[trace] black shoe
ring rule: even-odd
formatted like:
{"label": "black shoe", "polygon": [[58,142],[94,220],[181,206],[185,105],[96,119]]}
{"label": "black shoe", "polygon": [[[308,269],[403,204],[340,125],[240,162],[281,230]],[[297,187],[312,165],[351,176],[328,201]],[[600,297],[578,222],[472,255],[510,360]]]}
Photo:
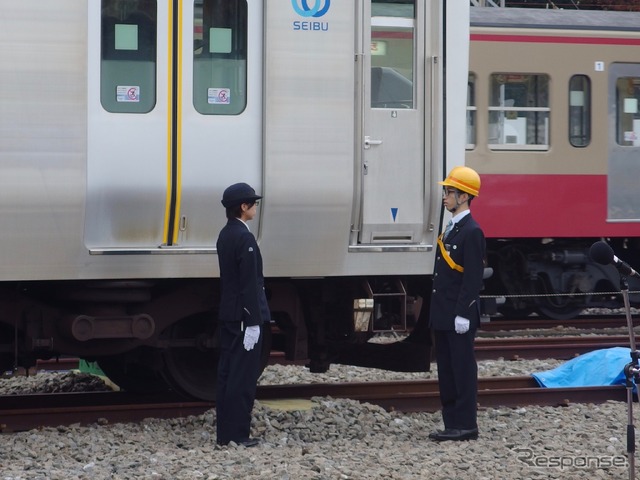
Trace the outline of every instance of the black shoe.
{"label": "black shoe", "polygon": [[262,439],[258,438],[249,438],[236,443],[247,448],[256,446],[260,444]]}
{"label": "black shoe", "polygon": [[446,430],[442,432],[434,432],[430,438],[437,441],[453,441],[474,440],[478,438],[478,428],[474,429],[467,430],[461,429],[452,429]]}
{"label": "black shoe", "polygon": [[450,431],[450,429],[446,429],[446,428],[443,430],[437,430],[429,434],[429,438],[433,440],[436,440],[437,437],[442,434]]}
{"label": "black shoe", "polygon": [[218,440],[217,445],[222,446],[227,446],[230,444],[234,444],[238,446],[243,446],[248,448],[251,447],[255,446],[261,443],[261,439],[259,438],[255,438],[251,437],[246,439],[238,441],[232,441],[234,440],[223,442],[219,441]]}

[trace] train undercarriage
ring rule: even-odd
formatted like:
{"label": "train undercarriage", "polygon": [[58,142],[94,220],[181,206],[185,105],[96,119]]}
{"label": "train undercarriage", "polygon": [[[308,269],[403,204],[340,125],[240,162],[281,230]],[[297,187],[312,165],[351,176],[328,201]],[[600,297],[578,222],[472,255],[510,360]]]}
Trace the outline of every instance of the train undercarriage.
{"label": "train undercarriage", "polygon": [[[620,276],[615,267],[594,263],[589,256],[589,249],[596,239],[487,239],[488,263],[494,270],[494,274],[487,282],[483,295],[503,297],[504,302],[498,302],[498,312],[505,318],[524,318],[534,312],[542,317],[563,320],[576,317],[587,308],[621,308],[623,304],[620,288]],[[626,258],[633,265],[640,261],[638,253],[638,239],[608,239],[615,252],[624,252]],[[628,278],[631,305],[640,304],[640,287],[640,282],[634,278]]]}
{"label": "train undercarriage", "polygon": [[[0,286],[0,367],[3,371],[34,366],[37,360],[71,355],[96,363],[111,380],[124,390],[143,393],[173,390],[187,397],[214,400],[218,356],[217,321],[218,279],[190,279],[186,280],[143,280],[11,283]],[[316,372],[326,371],[332,362],[408,371],[427,371],[430,364],[430,337],[421,293],[429,290],[429,278],[354,278],[269,281],[266,286],[273,321],[263,329],[263,368],[267,363],[272,350],[283,352],[287,360],[306,360],[310,369]],[[402,341],[381,345],[366,342],[379,331],[410,331],[411,335]]]}

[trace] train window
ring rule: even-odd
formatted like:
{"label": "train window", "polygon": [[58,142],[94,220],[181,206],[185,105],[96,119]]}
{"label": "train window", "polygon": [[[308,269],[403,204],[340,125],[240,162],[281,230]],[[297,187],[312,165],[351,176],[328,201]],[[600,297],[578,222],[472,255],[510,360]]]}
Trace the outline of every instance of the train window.
{"label": "train window", "polygon": [[622,146],[640,146],[640,77],[621,77],[617,79],[616,88],[616,133],[617,143]]}
{"label": "train window", "polygon": [[105,110],[115,113],[148,113],[154,108],[156,101],[156,58],[157,4],[156,0],[102,0],[101,29],[101,104]]}
{"label": "train window", "polygon": [[236,115],[244,111],[247,103],[247,39],[248,9],[246,0],[194,0],[194,43],[193,102],[195,110],[204,115]]}
{"label": "train window", "polygon": [[414,109],[414,90],[413,85],[415,49],[414,43],[415,37],[415,0],[373,0],[372,5],[371,50],[371,108]]}
{"label": "train window", "polygon": [[470,73],[468,77],[467,94],[467,103],[466,126],[466,149],[469,150],[475,148],[476,142],[476,123],[477,112],[475,88],[476,80],[476,74]]}
{"label": "train window", "polygon": [[591,88],[589,76],[583,75],[575,75],[571,77],[569,85],[569,140],[571,145],[575,147],[584,147],[590,144],[591,138]]}
{"label": "train window", "polygon": [[490,75],[489,129],[488,138],[489,148],[496,150],[549,150],[549,75],[539,74],[498,73]]}

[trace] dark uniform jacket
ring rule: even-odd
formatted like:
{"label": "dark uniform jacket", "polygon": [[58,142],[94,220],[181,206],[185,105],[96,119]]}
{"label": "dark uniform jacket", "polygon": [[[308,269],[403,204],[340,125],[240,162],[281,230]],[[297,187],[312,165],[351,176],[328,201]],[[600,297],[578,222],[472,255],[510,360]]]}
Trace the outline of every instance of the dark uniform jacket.
{"label": "dark uniform jacket", "polygon": [[453,261],[465,269],[462,273],[450,267],[443,257],[439,247],[437,252],[433,280],[433,286],[430,309],[430,325],[437,330],[455,330],[455,317],[460,316],[470,320],[470,329],[478,328],[480,321],[479,295],[482,288],[486,245],[483,232],[470,213],[454,224],[452,231],[443,242]]}
{"label": "dark uniform jacket", "polygon": [[263,268],[261,254],[254,236],[243,222],[237,219],[230,219],[225,227],[221,230],[217,243],[221,283],[221,297],[219,317],[223,322],[243,322],[243,327],[260,325],[270,320],[270,316],[264,288]]}

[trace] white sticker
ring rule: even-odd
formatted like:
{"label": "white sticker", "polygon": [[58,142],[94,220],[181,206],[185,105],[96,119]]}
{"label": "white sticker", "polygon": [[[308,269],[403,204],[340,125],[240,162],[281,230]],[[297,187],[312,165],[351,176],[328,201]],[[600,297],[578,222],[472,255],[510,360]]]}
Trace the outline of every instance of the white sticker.
{"label": "white sticker", "polygon": [[230,104],[230,88],[208,88],[207,97],[208,95],[208,104]]}
{"label": "white sticker", "polygon": [[605,69],[605,63],[602,61],[596,61],[594,65],[594,67],[595,71],[599,72],[603,72]]}

